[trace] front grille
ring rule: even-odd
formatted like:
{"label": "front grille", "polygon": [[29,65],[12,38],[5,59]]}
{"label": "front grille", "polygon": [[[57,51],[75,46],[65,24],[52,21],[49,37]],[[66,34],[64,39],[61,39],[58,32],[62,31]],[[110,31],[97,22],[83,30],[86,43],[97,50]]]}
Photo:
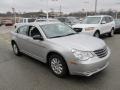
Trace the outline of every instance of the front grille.
{"label": "front grille", "polygon": [[105,48],[94,51],[94,52],[99,58],[103,58],[103,57],[107,56],[108,52],[107,48],[105,46]]}
{"label": "front grille", "polygon": [[82,28],[74,28],[74,31],[78,32],[82,32]]}

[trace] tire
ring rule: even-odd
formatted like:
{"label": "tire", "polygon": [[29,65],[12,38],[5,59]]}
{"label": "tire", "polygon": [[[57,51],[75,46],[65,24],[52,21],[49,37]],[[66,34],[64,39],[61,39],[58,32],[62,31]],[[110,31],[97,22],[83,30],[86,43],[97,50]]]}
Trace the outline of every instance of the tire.
{"label": "tire", "polygon": [[21,54],[21,53],[16,43],[13,43],[12,45],[13,51],[16,56],[20,56]]}
{"label": "tire", "polygon": [[94,37],[100,38],[100,34],[97,30],[94,34]]}
{"label": "tire", "polygon": [[109,37],[113,37],[114,35],[114,30],[113,28],[110,32],[109,34],[108,32]]}
{"label": "tire", "polygon": [[49,60],[49,65],[51,70],[54,75],[60,78],[63,78],[67,76],[68,74],[68,70],[67,65],[64,59],[62,59],[64,58],[59,55],[55,54],[54,54],[52,55],[48,58]]}

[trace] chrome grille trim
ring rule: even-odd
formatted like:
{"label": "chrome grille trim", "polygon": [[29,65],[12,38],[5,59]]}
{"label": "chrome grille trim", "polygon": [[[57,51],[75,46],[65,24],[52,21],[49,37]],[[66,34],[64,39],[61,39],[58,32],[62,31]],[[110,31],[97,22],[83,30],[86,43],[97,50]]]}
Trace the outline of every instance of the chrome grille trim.
{"label": "chrome grille trim", "polygon": [[95,54],[100,58],[104,58],[106,55],[107,57],[108,51],[106,47],[105,48],[94,51]]}

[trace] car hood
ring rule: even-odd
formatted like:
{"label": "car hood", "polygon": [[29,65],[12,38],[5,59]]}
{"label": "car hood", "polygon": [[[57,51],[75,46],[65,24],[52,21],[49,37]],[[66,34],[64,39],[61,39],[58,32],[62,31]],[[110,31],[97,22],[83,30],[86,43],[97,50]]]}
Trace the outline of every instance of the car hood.
{"label": "car hood", "polygon": [[51,39],[49,39],[50,42],[56,45],[56,44],[65,48],[72,49],[76,49],[84,51],[94,51],[100,49],[101,49],[106,46],[105,42],[102,40],[88,35],[82,34],[78,34],[74,35],[63,37]]}
{"label": "car hood", "polygon": [[77,25],[73,25],[72,28],[81,28],[94,27],[98,27],[98,24],[75,24]]}

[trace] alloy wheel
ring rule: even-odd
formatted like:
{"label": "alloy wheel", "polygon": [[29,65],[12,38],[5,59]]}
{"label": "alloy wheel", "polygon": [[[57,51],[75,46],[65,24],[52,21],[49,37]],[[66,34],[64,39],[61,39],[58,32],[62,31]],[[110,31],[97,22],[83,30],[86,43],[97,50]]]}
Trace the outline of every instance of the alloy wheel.
{"label": "alloy wheel", "polygon": [[15,54],[18,54],[18,49],[15,43],[13,46],[13,50]]}
{"label": "alloy wheel", "polygon": [[57,74],[61,74],[63,71],[63,66],[61,62],[58,58],[53,58],[51,61],[51,67],[55,74],[56,73]]}

